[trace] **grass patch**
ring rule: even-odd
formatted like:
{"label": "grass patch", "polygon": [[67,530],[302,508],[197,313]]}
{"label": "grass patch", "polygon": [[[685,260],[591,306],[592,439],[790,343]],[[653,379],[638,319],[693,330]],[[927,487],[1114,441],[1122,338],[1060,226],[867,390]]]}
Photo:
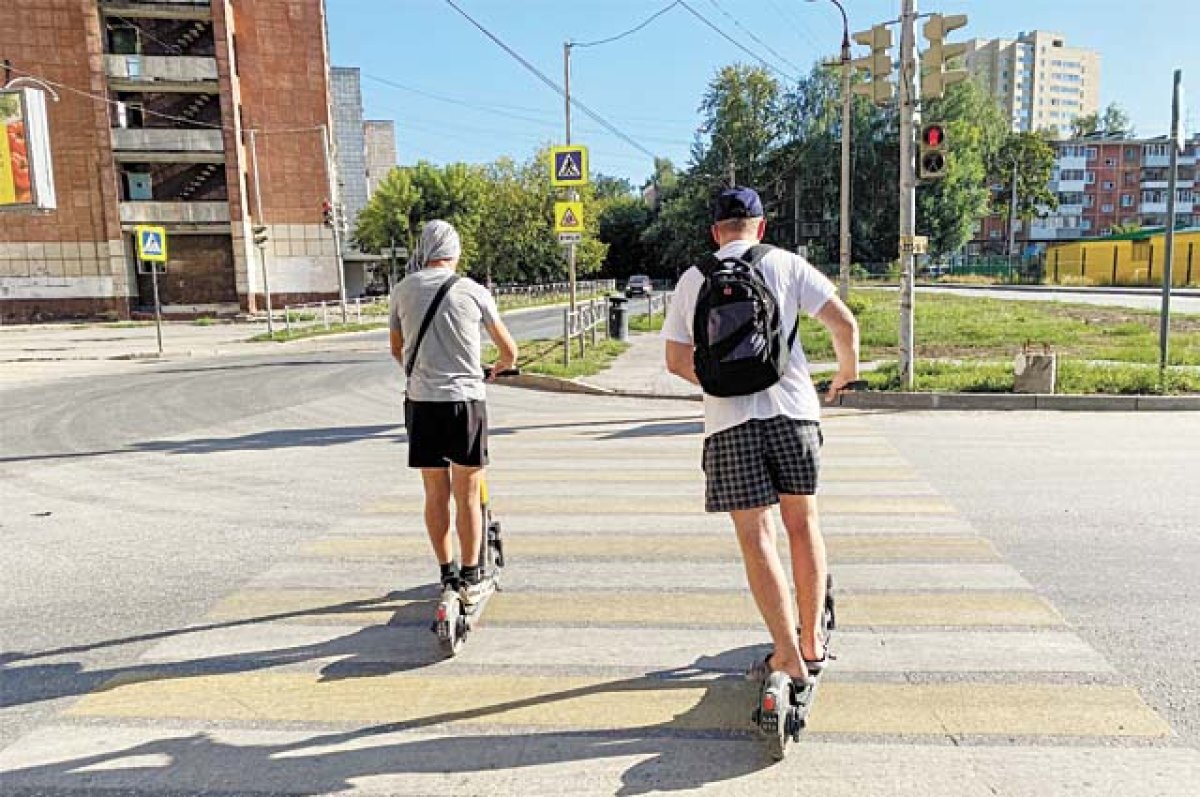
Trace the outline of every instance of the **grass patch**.
{"label": "grass patch", "polygon": [[[1157,362],[1158,315],[1156,311],[1090,305],[923,294],[917,296],[915,321],[918,359],[974,359],[1009,360],[1025,341],[1049,344],[1062,358],[1153,364]],[[860,324],[863,360],[897,358],[899,293],[888,290],[859,290],[851,294],[850,304]],[[1173,365],[1200,365],[1200,315],[1177,315],[1172,318],[1171,361]],[[814,319],[802,319],[801,336],[806,351],[813,360],[832,359],[834,354],[828,333]]]}
{"label": "grass patch", "polygon": [[[607,368],[615,358],[628,349],[628,343],[603,338],[596,346],[588,346],[583,357],[579,356],[578,343],[573,344],[571,366],[564,366],[562,340],[538,340],[521,342],[518,366],[524,372],[567,378],[593,375]],[[484,346],[483,357],[484,362],[494,362],[498,355],[496,348],[490,344]]]}
{"label": "grass patch", "polygon": [[284,342],[308,338],[374,330],[388,326],[385,322],[371,322],[359,324],[354,323],[346,324],[333,324],[327,329],[322,326],[309,327],[294,329],[290,331],[277,329],[273,337],[264,333],[249,338],[247,342]]}
{"label": "grass patch", "polygon": [[216,319],[209,317],[201,317],[193,320],[193,325],[199,327],[209,327],[214,325],[217,323]]}
{"label": "grass patch", "polygon": [[659,332],[663,328],[665,320],[665,315],[661,313],[657,313],[651,317],[643,313],[630,316],[629,325],[631,331],[640,332]]}
{"label": "grass patch", "polygon": [[[1200,393],[1200,371],[1187,368],[1168,368],[1161,383],[1157,366],[1099,363],[1059,360],[1057,392],[1061,394],[1158,395]],[[1011,393],[1015,379],[1011,363],[991,361],[972,362],[926,361],[917,363],[915,390],[921,392]],[[899,363],[889,361],[862,375],[872,391],[901,391]],[[813,374],[815,380],[830,377],[831,373]]]}
{"label": "grass patch", "polygon": [[150,321],[119,321],[101,324],[104,328],[115,329],[122,329],[141,328],[154,326],[156,322]]}

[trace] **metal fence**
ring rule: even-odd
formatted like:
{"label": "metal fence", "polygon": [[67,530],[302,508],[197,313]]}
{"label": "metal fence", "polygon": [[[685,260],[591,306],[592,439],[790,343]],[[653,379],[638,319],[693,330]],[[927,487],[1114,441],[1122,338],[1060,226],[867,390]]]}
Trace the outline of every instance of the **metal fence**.
{"label": "metal fence", "polygon": [[[494,285],[490,290],[498,300],[507,296],[510,304],[518,304],[525,299],[529,304],[544,303],[554,299],[568,300],[570,292],[570,284],[566,282],[557,282],[526,285]],[[592,297],[607,294],[616,290],[616,280],[590,280],[586,281],[577,281],[577,296],[585,296]]]}
{"label": "metal fence", "polygon": [[573,342],[578,341],[580,358],[585,357],[587,345],[597,346],[601,332],[606,331],[607,309],[608,304],[605,298],[594,298],[577,304],[574,312],[568,307],[563,310],[563,354],[564,365],[569,366],[571,361]]}
{"label": "metal fence", "polygon": [[318,326],[329,330],[334,324],[348,323],[363,324],[365,318],[386,316],[388,309],[388,300],[384,298],[356,298],[346,300],[344,311],[340,301],[327,301],[285,305],[283,312],[286,332],[290,335],[293,331]]}

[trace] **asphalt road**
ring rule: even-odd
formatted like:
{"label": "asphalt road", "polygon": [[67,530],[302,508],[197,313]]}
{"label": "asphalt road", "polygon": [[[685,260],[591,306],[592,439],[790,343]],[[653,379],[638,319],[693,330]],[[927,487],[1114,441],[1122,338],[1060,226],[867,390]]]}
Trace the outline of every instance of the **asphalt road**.
{"label": "asphalt road", "polygon": [[[1200,778],[1200,542],[1197,538],[1200,414],[845,413],[829,419],[828,528],[844,558],[851,543],[870,552],[862,565],[835,563],[850,601],[899,596],[910,613],[919,598],[952,604],[965,594],[907,582],[952,544],[984,564],[946,564],[985,580],[960,587],[987,596],[1025,583],[1067,622],[1031,636],[1004,619],[977,636],[950,622],[934,628],[848,617],[841,662],[818,706],[826,710],[799,757],[769,768],[748,740],[722,729],[732,682],[677,680],[689,649],[731,651],[694,662],[701,675],[736,671],[747,641],[762,641],[752,614],[719,620],[740,589],[740,568],[719,545],[729,540],[723,519],[698,514],[698,409],[695,404],[493,390],[495,470],[515,546],[527,546],[506,598],[514,615],[478,638],[478,656],[435,665],[422,658],[429,563],[420,531],[419,489],[403,465],[399,374],[385,354],[359,339],[316,351],[159,363],[0,389],[0,777],[7,793],[327,793],[355,787],[366,793],[559,794],[566,781],[580,794],[702,789],[718,794],[761,794],[811,786],[828,795],[1060,795],[1188,795]],[[1020,729],[1057,690],[1109,689],[1131,684],[1175,735],[1136,737],[1149,718],[1131,709],[1103,736],[1081,739]],[[937,732],[918,729],[928,705],[907,701],[891,731],[877,730],[886,706],[854,703],[856,690],[887,696],[890,689],[966,690],[962,705],[930,719]],[[989,717],[1023,704],[1013,731],[957,732],[945,727],[979,696],[990,693]],[[901,568],[876,558],[902,544],[930,546]],[[410,714],[434,700],[433,715],[460,718],[461,732]],[[489,718],[476,704],[497,700],[517,713]],[[585,612],[623,612],[626,619],[578,620]],[[387,613],[369,611],[389,588]],[[570,596],[600,589],[602,600]],[[327,608],[297,612],[305,600]]]}

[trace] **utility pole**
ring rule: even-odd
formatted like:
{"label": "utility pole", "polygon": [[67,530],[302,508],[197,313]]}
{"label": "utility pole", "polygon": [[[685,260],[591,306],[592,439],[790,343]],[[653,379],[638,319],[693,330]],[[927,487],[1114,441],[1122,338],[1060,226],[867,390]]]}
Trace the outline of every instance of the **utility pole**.
{"label": "utility pole", "polygon": [[843,36],[841,53],[842,81],[841,168],[840,203],[839,282],[839,295],[844,302],[849,300],[851,257],[851,174],[852,106],[851,77],[852,69],[851,42],[845,10],[839,0],[832,0],[841,12],[843,19]]}
{"label": "utility pole", "polygon": [[342,251],[339,213],[338,208],[335,173],[332,158],[332,147],[330,139],[330,132],[326,124],[320,125],[329,193],[329,200],[334,206],[334,217],[332,227],[333,240],[335,252],[334,256],[338,280],[342,320],[343,325],[348,323],[348,314],[344,266],[342,260]]}
{"label": "utility pole", "polygon": [[1180,125],[1180,104],[1182,80],[1182,70],[1178,69],[1174,71],[1172,105],[1167,206],[1163,279],[1159,342],[1160,356],[1160,374],[1164,376],[1169,359],[1170,301],[1173,275],[1174,231],[1176,216],[1176,202],[1179,152],[1184,145],[1184,137]]}
{"label": "utility pole", "polygon": [[1010,201],[1008,255],[1011,269],[1011,261],[1015,251],[1015,226],[1017,215],[1018,191],[1017,178],[1018,180],[1018,160],[1014,157],[1013,164],[1012,181]]}
{"label": "utility pole", "polygon": [[[571,46],[570,41],[565,41],[563,49],[564,56],[565,134],[565,144],[569,146],[571,142],[571,95],[570,68]],[[570,242],[568,247],[569,310],[572,318],[575,318],[577,297],[576,274],[576,243]],[[569,201],[576,201],[579,195],[574,188],[568,188],[568,197]],[[570,348],[569,334],[564,342],[566,351]]]}
{"label": "utility pole", "polygon": [[[249,131],[249,137],[255,194],[255,217],[257,224],[265,227],[262,206],[260,176],[256,144],[256,129],[252,128]],[[255,235],[255,244],[258,251],[264,294],[264,299],[267,318],[268,335],[273,338],[274,332],[272,300],[269,284],[267,266],[265,256],[265,241],[261,244],[256,240],[259,236]]]}
{"label": "utility pole", "polygon": [[916,105],[919,94],[915,40],[916,0],[902,0],[899,75],[898,79],[900,102],[899,181],[900,191],[899,218],[901,278],[900,291],[900,368],[901,384],[905,390],[912,390],[915,385],[914,285],[915,281],[915,257],[912,244],[915,234],[916,199],[915,148]]}

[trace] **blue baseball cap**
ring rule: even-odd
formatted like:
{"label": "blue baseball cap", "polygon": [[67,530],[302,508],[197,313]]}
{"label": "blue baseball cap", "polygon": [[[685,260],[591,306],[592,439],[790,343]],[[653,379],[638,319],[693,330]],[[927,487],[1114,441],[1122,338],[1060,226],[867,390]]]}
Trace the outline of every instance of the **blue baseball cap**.
{"label": "blue baseball cap", "polygon": [[764,216],[764,212],[760,197],[753,189],[745,187],[733,187],[722,190],[715,199],[713,218],[715,222],[738,218],[760,218]]}

